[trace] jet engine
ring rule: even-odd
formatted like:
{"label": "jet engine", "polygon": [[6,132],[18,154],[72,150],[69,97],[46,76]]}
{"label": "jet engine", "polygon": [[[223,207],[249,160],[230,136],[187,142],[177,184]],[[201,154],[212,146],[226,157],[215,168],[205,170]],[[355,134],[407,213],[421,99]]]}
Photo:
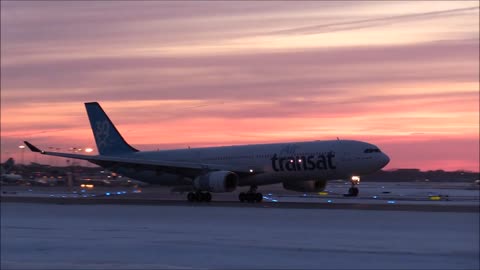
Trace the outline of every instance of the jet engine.
{"label": "jet engine", "polygon": [[198,177],[193,180],[193,186],[197,189],[202,191],[217,192],[233,192],[236,188],[238,184],[238,175],[232,172],[228,171],[214,171]]}
{"label": "jet engine", "polygon": [[283,182],[283,186],[285,189],[290,190],[301,192],[320,192],[324,190],[326,186],[327,182],[326,181],[318,180],[309,180],[311,181],[295,182]]}

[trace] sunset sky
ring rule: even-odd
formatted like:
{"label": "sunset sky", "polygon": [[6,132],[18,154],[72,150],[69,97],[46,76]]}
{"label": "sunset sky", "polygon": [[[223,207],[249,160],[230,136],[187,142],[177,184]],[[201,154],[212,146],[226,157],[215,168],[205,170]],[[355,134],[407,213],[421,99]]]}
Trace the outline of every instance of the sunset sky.
{"label": "sunset sky", "polygon": [[[409,168],[479,171],[479,1],[386,2],[282,1],[249,2],[219,1],[192,2],[138,1],[1,1],[1,161],[11,156],[21,161],[19,146],[26,139],[42,148],[55,147],[67,152],[70,147],[96,147],[83,103],[89,101],[99,101],[128,142],[140,150],[149,150],[239,144],[339,139],[365,140],[378,146],[392,158],[386,169]],[[62,158],[36,157],[27,150],[23,160],[65,164]]]}

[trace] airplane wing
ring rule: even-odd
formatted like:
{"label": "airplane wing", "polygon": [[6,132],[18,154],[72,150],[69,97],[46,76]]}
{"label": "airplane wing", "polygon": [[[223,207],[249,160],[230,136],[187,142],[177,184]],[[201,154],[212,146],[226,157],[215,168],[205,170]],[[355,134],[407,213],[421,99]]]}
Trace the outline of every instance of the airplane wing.
{"label": "airplane wing", "polygon": [[106,167],[122,167],[138,169],[152,169],[161,172],[175,174],[193,178],[211,171],[218,171],[222,170],[234,172],[240,176],[245,176],[263,173],[263,170],[259,168],[240,166],[233,166],[217,164],[211,164],[187,162],[168,161],[158,160],[152,160],[129,157],[100,155],[94,156],[55,152],[49,152],[41,150],[28,142],[23,141],[32,152],[37,152],[46,155],[85,160]]}

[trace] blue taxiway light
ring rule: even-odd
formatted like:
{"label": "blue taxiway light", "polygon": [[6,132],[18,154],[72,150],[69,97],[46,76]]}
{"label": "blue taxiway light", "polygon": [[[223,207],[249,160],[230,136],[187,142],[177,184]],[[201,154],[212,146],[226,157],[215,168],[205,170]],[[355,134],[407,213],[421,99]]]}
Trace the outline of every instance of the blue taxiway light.
{"label": "blue taxiway light", "polygon": [[375,199],[379,198],[377,196],[373,196],[374,200]]}
{"label": "blue taxiway light", "polygon": [[386,203],[391,204],[395,204],[396,202],[392,200],[390,200]]}
{"label": "blue taxiway light", "polygon": [[278,202],[278,200],[274,199],[270,200],[273,202]]}
{"label": "blue taxiway light", "polygon": [[121,195],[123,193],[119,191],[120,192],[116,192],[117,195]]}
{"label": "blue taxiway light", "polygon": [[110,196],[111,194],[112,193],[108,192],[104,194],[107,196]]}
{"label": "blue taxiway light", "polygon": [[334,201],[330,200],[327,200],[328,203],[332,203]]}

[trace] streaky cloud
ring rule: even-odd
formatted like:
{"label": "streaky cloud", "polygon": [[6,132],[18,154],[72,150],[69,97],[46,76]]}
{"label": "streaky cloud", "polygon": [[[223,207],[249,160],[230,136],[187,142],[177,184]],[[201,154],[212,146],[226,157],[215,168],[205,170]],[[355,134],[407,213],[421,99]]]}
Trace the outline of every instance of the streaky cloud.
{"label": "streaky cloud", "polygon": [[[392,85],[419,84],[427,82],[475,82],[478,77],[478,48],[479,44],[477,40],[458,40],[397,46],[357,47],[308,50],[299,52],[258,53],[239,55],[226,55],[207,57],[148,57],[126,56],[115,58],[97,58],[66,61],[47,61],[6,65],[2,65],[2,98],[16,104],[52,101],[66,101],[95,99],[106,101],[144,100],[195,99],[227,100],[232,99],[253,100],[261,98],[280,99],[302,96],[332,95],[343,96],[371,86]],[[370,96],[375,94],[371,90],[364,94]],[[250,95],[243,95],[246,88],[250,91]],[[31,99],[24,99],[24,95],[29,95]]]}

